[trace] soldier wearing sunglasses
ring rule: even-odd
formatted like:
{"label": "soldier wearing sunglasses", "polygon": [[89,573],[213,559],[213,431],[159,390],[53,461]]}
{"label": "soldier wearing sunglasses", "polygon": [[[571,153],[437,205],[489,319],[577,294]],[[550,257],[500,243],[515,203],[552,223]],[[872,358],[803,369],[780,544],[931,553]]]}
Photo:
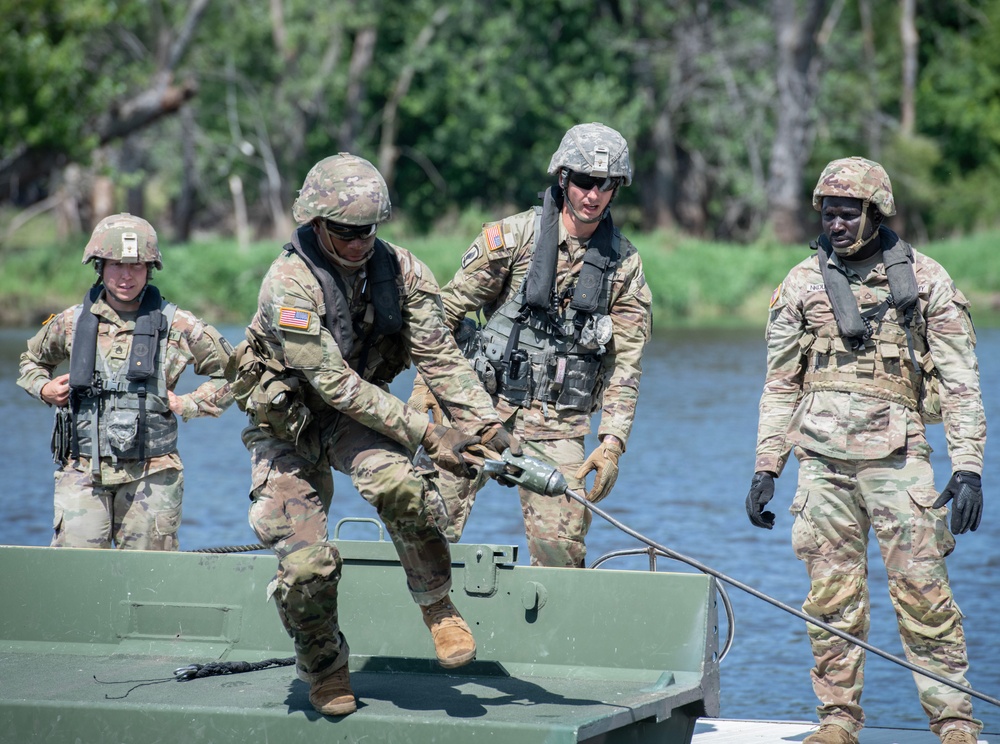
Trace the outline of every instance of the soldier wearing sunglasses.
{"label": "soldier wearing sunglasses", "polygon": [[[567,130],[547,169],[555,182],[544,192],[543,205],[486,225],[461,260],[461,268],[441,291],[448,322],[508,429],[516,435],[526,453],[557,465],[573,490],[585,490],[587,474],[597,472],[586,497],[595,503],[609,494],[617,478],[619,458],[625,450],[637,402],[643,350],[651,330],[651,298],[637,251],[613,224],[610,207],[620,187],[630,185],[632,176],[627,143],[620,133],[600,123],[584,123]],[[584,567],[590,513],[571,498],[542,496],[520,489],[520,496],[532,565]],[[477,484],[440,474],[439,488],[450,512],[449,540],[458,541],[475,498]],[[410,404],[432,410],[436,421],[446,420],[453,412],[422,385],[418,377]],[[584,436],[591,432],[592,413],[601,411],[598,446],[586,457]],[[479,326],[468,317],[481,313],[485,323]]]}
{"label": "soldier wearing sunglasses", "polygon": [[[294,643],[298,676],[310,683],[309,701],[318,712],[339,717],[357,710],[348,668],[349,647],[338,622],[337,589],[343,565],[336,545],[328,540],[327,515],[333,494],[331,467],[350,476],[357,491],[377,510],[397,549],[409,590],[433,639],[437,660],[446,669],[473,661],[477,648],[469,627],[450,600],[451,557],[441,526],[443,509],[429,473],[411,464],[420,445],[437,465],[459,477],[471,474],[462,452],[480,442],[492,449],[520,451],[446,329],[434,275],[414,255],[377,237],[377,229],[391,214],[387,184],[371,162],[343,152],[318,162],[309,172],[292,210],[299,226],[263,280],[256,313],[228,371],[236,400],[251,421],[243,435],[252,463],[250,522],[261,542],[276,551],[279,571],[270,589],[282,621]],[[388,383],[413,362],[448,407],[457,428],[433,422],[389,393]]]}

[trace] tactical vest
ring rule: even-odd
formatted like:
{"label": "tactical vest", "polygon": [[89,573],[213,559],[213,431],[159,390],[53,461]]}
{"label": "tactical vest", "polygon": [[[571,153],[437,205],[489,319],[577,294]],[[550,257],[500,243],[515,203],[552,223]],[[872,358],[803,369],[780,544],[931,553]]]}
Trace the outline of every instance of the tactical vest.
{"label": "tactical vest", "polygon": [[[177,452],[177,421],[170,409],[164,364],[171,326],[177,309],[175,304],[160,300],[158,309],[159,318],[155,329],[155,349],[143,348],[144,344],[132,335],[129,360],[113,370],[108,359],[99,354],[94,354],[92,381],[86,389],[79,385],[71,389],[71,406],[73,429],[72,457],[90,457],[93,471],[99,472],[101,457],[110,457],[114,461],[137,461]],[[85,376],[90,370],[81,370],[81,365],[89,366],[89,356],[97,345],[97,325],[80,323],[83,312],[89,312],[94,298],[93,293],[75,313],[74,322],[76,328],[70,358],[71,380]],[[145,379],[128,379],[130,370],[135,369],[137,356],[152,362],[154,369]]]}
{"label": "tactical vest", "polygon": [[[297,229],[293,242],[285,246],[285,251],[297,253],[320,284],[326,312],[322,317],[324,326],[331,332],[345,361],[365,380],[378,384],[388,383],[410,365],[410,359],[401,335],[403,300],[402,272],[397,258],[383,241],[375,239],[373,254],[365,266],[370,300],[364,311],[356,317],[351,312],[347,289],[339,272],[330,266],[320,248],[310,224]],[[351,331],[363,344],[356,355]]]}
{"label": "tactical vest", "polygon": [[[910,257],[909,262],[900,262],[902,270],[889,272],[890,294],[887,299],[863,310],[858,307],[856,296],[847,288],[847,279],[825,264],[830,250],[824,243],[818,256],[828,298],[836,319],[799,340],[805,359],[804,392],[821,391],[856,392],[900,404],[911,410],[920,410],[929,424],[933,418],[925,413],[923,399],[927,397],[927,381],[933,379],[934,368],[926,340],[926,324],[916,298],[916,284],[910,247],[891,234],[889,244]],[[854,325],[862,331],[853,335],[845,334],[843,318],[855,316]],[[893,295],[911,297],[904,307],[897,307]],[[831,287],[832,282],[840,282],[841,287]]]}
{"label": "tactical vest", "polygon": [[[592,412],[599,407],[604,383],[602,368],[607,343],[611,340],[613,329],[609,311],[612,278],[623,257],[619,253],[621,235],[615,228],[611,240],[613,259],[609,261],[595,261],[589,248],[584,260],[600,288],[593,313],[581,311],[565,300],[576,285],[554,299],[548,310],[532,307],[526,302],[525,289],[531,268],[514,296],[498,308],[464,348],[486,390],[515,406],[524,407],[537,400],[545,405],[554,404],[557,411]],[[535,236],[540,234],[541,208],[536,207]],[[537,252],[532,255],[532,265],[538,258]]]}

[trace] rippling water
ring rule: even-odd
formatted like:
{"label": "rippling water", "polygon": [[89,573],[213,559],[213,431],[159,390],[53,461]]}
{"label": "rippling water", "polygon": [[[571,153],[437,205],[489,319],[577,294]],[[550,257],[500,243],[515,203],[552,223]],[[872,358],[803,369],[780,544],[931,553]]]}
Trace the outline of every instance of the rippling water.
{"label": "rippling water", "polygon": [[[798,608],[809,586],[790,546],[791,517],[785,510],[795,490],[794,460],[778,483],[775,501],[778,523],[769,533],[749,526],[743,504],[753,467],[757,408],[764,371],[763,332],[670,332],[657,336],[646,352],[638,416],[616,489],[600,506],[638,532]],[[728,589],[736,616],[734,646],[722,666],[722,713],[724,717],[813,720],[815,702],[808,677],[811,660],[803,622],[735,588]],[[0,501],[0,544],[48,545],[51,530],[53,466],[48,451],[52,412],[15,386],[18,359],[30,331],[0,331],[0,418],[8,429],[0,440],[0,457],[9,464],[8,487]],[[257,542],[246,520],[249,465],[239,437],[244,418],[234,407],[218,420],[200,419],[181,425],[180,448],[187,472],[181,544],[184,549]],[[1000,513],[993,503],[1000,490],[1000,469],[989,445],[984,480],[987,508],[979,531],[961,536],[949,564],[955,594],[963,610],[972,661],[971,685],[989,696],[1000,697],[1000,653],[995,642],[1000,625],[991,601],[996,596]],[[910,672],[870,654],[863,701],[870,726],[925,727]],[[528,561],[515,492],[491,484],[480,494],[463,539],[467,541],[518,545],[521,564]],[[880,556],[875,545],[869,553],[873,601],[871,643],[897,656],[901,651]],[[1000,331],[989,329],[980,332],[980,364],[988,421],[1000,422]],[[375,515],[345,477],[335,473],[336,492],[330,519]],[[597,518],[588,539],[590,562],[607,552],[641,545]],[[930,433],[939,488],[951,475],[941,426]],[[975,700],[976,713],[993,733],[1000,731],[1000,710]],[[646,568],[644,558],[625,558],[606,564],[616,568]],[[392,388],[405,398],[413,377],[406,373]],[[660,570],[690,570],[686,566],[660,559]],[[243,336],[240,328],[225,328],[224,333],[235,342]],[[193,374],[182,379],[183,391],[197,384]],[[351,527],[350,538],[364,539],[363,527]]]}

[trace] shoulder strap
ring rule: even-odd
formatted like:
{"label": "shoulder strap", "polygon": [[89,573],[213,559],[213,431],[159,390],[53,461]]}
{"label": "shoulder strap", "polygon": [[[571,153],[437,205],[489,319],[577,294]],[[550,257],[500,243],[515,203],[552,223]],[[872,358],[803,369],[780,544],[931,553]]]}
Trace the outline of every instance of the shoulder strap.
{"label": "shoulder strap", "polygon": [[75,395],[92,395],[93,391],[96,356],[97,335],[99,318],[91,312],[92,305],[100,296],[103,286],[99,283],[91,287],[84,299],[82,309],[76,324],[70,362],[70,373],[69,386]]}

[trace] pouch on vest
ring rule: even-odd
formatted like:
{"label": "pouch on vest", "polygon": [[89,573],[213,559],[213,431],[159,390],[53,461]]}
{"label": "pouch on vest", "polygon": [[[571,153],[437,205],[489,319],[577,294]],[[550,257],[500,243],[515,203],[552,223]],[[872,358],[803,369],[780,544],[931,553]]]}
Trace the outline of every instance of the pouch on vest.
{"label": "pouch on vest", "polygon": [[602,363],[600,359],[586,356],[573,356],[566,358],[561,358],[559,362],[565,360],[564,369],[562,373],[562,386],[556,399],[556,411],[573,411],[585,413],[590,413],[596,410],[597,403],[600,399],[600,391],[594,389],[594,379],[601,381],[600,370]]}
{"label": "pouch on vest", "polygon": [[922,420],[925,425],[941,424],[942,420],[940,394],[940,384],[936,372],[930,374],[924,373],[918,409]]}
{"label": "pouch on vest", "polygon": [[235,402],[241,411],[248,412],[248,401],[253,391],[259,384],[264,368],[264,360],[259,357],[253,345],[245,340],[238,345],[230,356],[225,371],[226,378],[231,384],[230,388]]}
{"label": "pouch on vest", "polygon": [[125,457],[130,455],[138,440],[139,426],[139,415],[136,411],[125,409],[117,409],[105,414],[107,423],[106,428],[108,439],[113,455],[119,457]]}

